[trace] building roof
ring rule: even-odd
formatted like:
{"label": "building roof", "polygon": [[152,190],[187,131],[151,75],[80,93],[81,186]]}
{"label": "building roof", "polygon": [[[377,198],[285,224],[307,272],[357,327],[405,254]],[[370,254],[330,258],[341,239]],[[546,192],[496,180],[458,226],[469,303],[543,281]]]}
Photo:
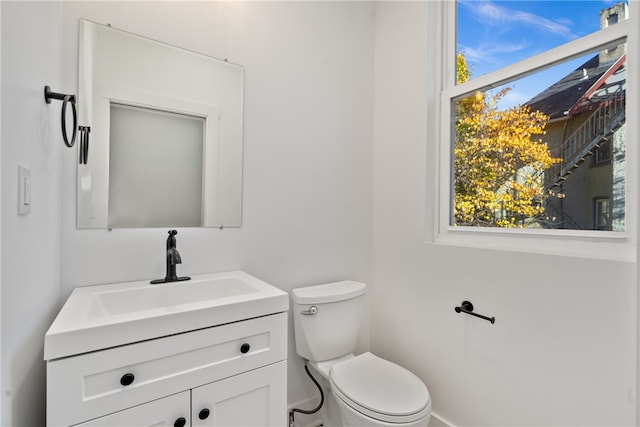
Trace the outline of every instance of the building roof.
{"label": "building roof", "polygon": [[601,84],[601,77],[605,75],[610,69],[619,64],[619,61],[611,61],[600,65],[599,55],[596,55],[563,78],[537,95],[526,103],[533,111],[537,110],[542,112],[548,116],[551,120],[567,116],[569,112],[585,95],[589,93],[596,84]]}

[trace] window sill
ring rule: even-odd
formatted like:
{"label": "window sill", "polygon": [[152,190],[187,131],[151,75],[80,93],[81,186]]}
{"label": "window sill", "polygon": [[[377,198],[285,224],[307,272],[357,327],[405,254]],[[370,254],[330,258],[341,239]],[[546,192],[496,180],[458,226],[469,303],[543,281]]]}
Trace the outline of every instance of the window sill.
{"label": "window sill", "polygon": [[539,254],[568,257],[573,257],[628,262],[637,262],[636,243],[630,238],[628,233],[586,230],[582,231],[572,230],[549,230],[482,228],[467,227],[451,227],[435,234],[432,244],[443,245]]}

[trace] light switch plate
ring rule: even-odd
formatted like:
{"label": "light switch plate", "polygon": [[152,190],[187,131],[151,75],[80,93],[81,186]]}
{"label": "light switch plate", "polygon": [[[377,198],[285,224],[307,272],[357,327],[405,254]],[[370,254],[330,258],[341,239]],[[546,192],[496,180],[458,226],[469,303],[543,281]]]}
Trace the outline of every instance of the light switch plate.
{"label": "light switch plate", "polygon": [[31,213],[31,170],[28,166],[18,165],[18,215],[27,215]]}

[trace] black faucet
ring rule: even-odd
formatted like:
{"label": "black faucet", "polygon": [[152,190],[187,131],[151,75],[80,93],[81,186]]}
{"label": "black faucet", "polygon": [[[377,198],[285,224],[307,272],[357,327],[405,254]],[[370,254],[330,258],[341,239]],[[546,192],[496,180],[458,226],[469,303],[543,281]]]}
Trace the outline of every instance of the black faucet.
{"label": "black faucet", "polygon": [[186,276],[182,277],[177,277],[176,265],[182,263],[180,254],[176,248],[176,240],[175,236],[178,232],[175,230],[169,230],[169,235],[166,242],[166,275],[164,279],[157,279],[150,282],[152,284],[157,284],[170,282],[191,280]]}

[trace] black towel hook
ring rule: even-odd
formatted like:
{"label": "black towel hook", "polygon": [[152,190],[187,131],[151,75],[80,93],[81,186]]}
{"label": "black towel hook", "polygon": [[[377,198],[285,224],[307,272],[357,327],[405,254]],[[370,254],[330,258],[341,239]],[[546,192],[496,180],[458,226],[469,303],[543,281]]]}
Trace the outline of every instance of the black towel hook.
{"label": "black towel hook", "polygon": [[[73,147],[75,143],[77,131],[77,122],[76,99],[75,95],[71,95],[52,92],[48,85],[44,87],[44,91],[45,103],[50,104],[52,99],[61,100],[63,103],[62,107],[61,120],[62,134],[64,142],[67,147]],[[71,141],[69,141],[66,129],[66,108],[69,103],[71,104],[73,117],[73,131]]]}

